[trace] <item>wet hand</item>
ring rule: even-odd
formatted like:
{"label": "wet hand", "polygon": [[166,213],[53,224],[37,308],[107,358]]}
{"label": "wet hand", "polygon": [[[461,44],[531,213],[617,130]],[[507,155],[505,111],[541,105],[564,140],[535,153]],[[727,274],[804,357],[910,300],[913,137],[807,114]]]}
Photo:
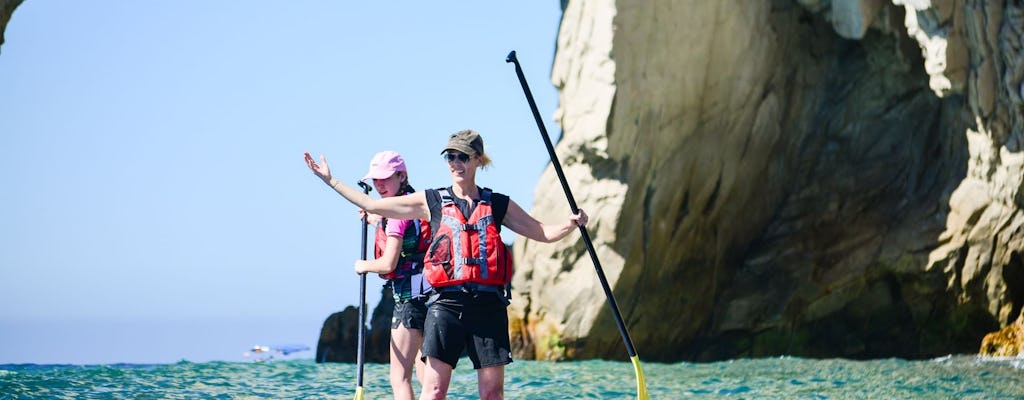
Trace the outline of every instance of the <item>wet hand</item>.
{"label": "wet hand", "polygon": [[577,214],[571,217],[570,222],[578,226],[586,226],[589,219],[587,215],[581,207]]}

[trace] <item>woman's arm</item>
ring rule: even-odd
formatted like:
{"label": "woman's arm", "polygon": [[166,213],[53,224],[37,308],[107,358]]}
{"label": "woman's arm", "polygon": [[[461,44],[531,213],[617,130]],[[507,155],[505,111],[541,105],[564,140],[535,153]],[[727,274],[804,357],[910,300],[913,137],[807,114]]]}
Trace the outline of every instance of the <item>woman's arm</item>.
{"label": "woman's arm", "polygon": [[320,164],[316,163],[308,152],[304,154],[307,166],[328,185],[348,201],[361,209],[387,218],[402,219],[429,219],[430,215],[425,196],[422,191],[406,195],[379,199],[375,199],[356,189],[340,182],[332,177],[324,155],[320,157]]}
{"label": "woman's arm", "polygon": [[371,197],[354,188],[332,179],[326,183],[348,201],[369,213],[376,214],[386,218],[397,219],[429,219],[430,215],[424,192],[420,191],[406,195],[377,199]]}
{"label": "woman's arm", "polygon": [[535,219],[527,213],[516,203],[510,199],[504,219],[503,224],[515,232],[528,238],[542,242],[549,243],[560,240],[565,237],[578,226],[585,226],[589,218],[581,208],[578,214],[571,216],[565,223],[553,225],[545,224]]}
{"label": "woman's arm", "polygon": [[356,273],[367,273],[369,272],[381,274],[386,274],[391,272],[396,268],[402,243],[402,238],[392,236],[388,236],[386,240],[384,250],[380,257],[372,260],[356,260],[354,267]]}

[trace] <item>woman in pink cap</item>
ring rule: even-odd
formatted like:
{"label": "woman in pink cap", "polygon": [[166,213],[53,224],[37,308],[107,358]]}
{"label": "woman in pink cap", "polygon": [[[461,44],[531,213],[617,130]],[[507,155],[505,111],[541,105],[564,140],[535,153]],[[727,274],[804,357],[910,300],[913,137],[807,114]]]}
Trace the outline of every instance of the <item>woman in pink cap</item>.
{"label": "woman in pink cap", "polygon": [[478,375],[478,394],[481,399],[503,399],[504,366],[512,362],[508,327],[506,287],[511,278],[512,268],[508,250],[499,238],[502,225],[527,238],[546,243],[560,240],[587,222],[587,215],[581,210],[561,223],[545,224],[533,218],[507,196],[476,185],[475,176],[477,169],[488,165],[491,159],[484,151],[483,140],[476,131],[466,130],[451,134],[442,154],[452,178],[452,186],[440,189],[431,189],[402,196],[376,199],[333,179],[325,158],[321,155],[319,164],[306,152],[305,159],[308,167],[339,194],[361,209],[390,218],[429,220],[433,236],[425,261],[424,275],[434,288],[429,304],[423,333],[424,339],[422,351],[426,366],[420,399],[445,399],[452,373],[463,351],[468,354]]}
{"label": "woman in pink cap", "polygon": [[[390,338],[390,381],[395,399],[414,399],[411,381],[414,362],[419,380],[422,384],[424,364],[419,353],[423,340],[423,330],[426,313],[426,293],[431,289],[422,276],[424,255],[431,238],[428,221],[381,218],[371,213],[370,218],[377,226],[374,243],[375,257],[371,260],[356,260],[354,269],[358,273],[376,273],[386,280],[385,285],[391,288],[395,302]],[[396,151],[383,151],[375,154],[370,163],[368,172],[361,181],[371,180],[382,199],[413,193],[415,189],[410,185],[405,161]]]}

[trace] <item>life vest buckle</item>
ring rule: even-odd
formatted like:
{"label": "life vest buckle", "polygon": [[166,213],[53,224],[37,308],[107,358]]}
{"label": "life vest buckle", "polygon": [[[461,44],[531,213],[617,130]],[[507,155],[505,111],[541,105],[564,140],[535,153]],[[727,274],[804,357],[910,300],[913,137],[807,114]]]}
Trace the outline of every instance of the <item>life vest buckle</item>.
{"label": "life vest buckle", "polygon": [[488,264],[487,263],[487,259],[482,257],[480,258],[463,258],[462,260],[463,264],[484,265]]}

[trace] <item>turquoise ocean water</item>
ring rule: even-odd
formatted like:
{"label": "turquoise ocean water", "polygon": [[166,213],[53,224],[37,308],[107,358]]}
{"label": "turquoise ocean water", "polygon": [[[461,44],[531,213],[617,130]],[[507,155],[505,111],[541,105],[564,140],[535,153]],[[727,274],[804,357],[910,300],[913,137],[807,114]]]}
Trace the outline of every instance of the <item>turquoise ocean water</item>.
{"label": "turquoise ocean water", "polygon": [[[651,399],[714,398],[756,399],[1024,399],[1024,358],[981,358],[970,355],[919,361],[893,359],[858,361],[837,359],[815,360],[790,357],[736,360],[710,363],[642,364]],[[16,364],[0,365],[0,399],[169,399],[324,398],[351,399],[354,393],[356,368],[354,364],[317,364],[308,358],[257,363],[220,362],[149,365],[123,364],[89,366]],[[635,376],[631,364],[627,362],[592,361],[559,363],[517,360],[506,369],[506,399],[627,399],[636,397]],[[386,364],[368,364],[364,370],[365,399],[390,399]],[[449,399],[477,399],[475,373],[464,361],[455,372]]]}

